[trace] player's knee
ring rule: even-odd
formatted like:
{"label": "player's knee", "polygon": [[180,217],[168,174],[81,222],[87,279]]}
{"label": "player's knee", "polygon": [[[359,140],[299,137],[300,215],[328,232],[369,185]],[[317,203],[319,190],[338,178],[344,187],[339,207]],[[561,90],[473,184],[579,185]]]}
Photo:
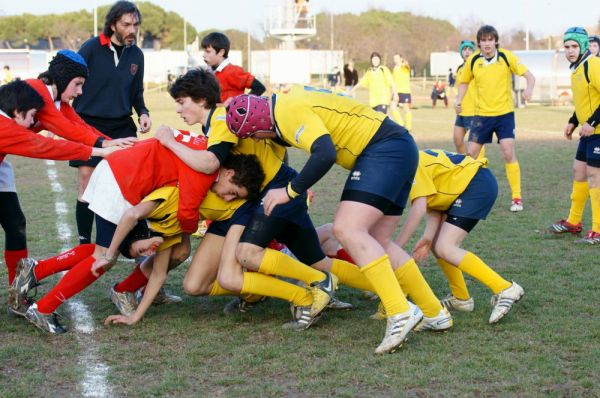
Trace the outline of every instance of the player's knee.
{"label": "player's knee", "polygon": [[349,227],[342,222],[335,222],[333,225],[333,229],[332,229],[334,237],[343,245],[341,246],[346,246],[351,237],[351,233],[349,233]]}
{"label": "player's knee", "polygon": [[446,258],[450,255],[451,249],[451,245],[450,245],[446,242],[438,240],[438,241],[434,242],[433,247],[432,245],[432,250],[435,256],[439,258]]}
{"label": "player's knee", "polygon": [[220,272],[217,279],[220,286],[224,289],[234,292],[240,292],[241,288],[241,281],[237,281],[233,274],[225,272]]}
{"label": "player's knee", "polygon": [[197,296],[209,294],[208,293],[205,288],[203,289],[202,283],[191,278],[186,277],[183,281],[182,287],[186,295],[193,296]]}
{"label": "player's knee", "polygon": [[244,267],[249,268],[253,270],[257,270],[260,263],[264,249],[259,246],[253,244],[247,243],[239,243],[236,248],[236,253],[235,253],[237,261]]}

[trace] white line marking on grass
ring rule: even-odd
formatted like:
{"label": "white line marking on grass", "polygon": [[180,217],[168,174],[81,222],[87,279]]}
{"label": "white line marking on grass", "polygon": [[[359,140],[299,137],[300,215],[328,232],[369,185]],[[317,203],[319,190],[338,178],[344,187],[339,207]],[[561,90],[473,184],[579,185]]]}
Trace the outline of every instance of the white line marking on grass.
{"label": "white line marking on grass", "polygon": [[[95,342],[92,334],[95,329],[94,323],[90,312],[87,306],[81,301],[77,299],[70,299],[66,303],[72,315],[74,322],[74,327],[77,332],[76,337],[83,350],[78,362],[85,368],[84,377],[82,381],[82,392],[84,397],[106,397],[112,395],[107,382],[108,366],[100,361],[98,353],[98,348]],[[57,218],[56,225],[58,236],[63,246],[61,251],[65,251],[70,249],[70,243],[72,235],[71,229],[66,219],[68,212],[67,206],[60,196],[55,203],[55,210]],[[62,186],[58,180],[58,175],[57,171],[54,167],[55,161],[45,161],[48,167],[47,172],[48,177],[51,183],[53,192],[59,193],[63,192]]]}

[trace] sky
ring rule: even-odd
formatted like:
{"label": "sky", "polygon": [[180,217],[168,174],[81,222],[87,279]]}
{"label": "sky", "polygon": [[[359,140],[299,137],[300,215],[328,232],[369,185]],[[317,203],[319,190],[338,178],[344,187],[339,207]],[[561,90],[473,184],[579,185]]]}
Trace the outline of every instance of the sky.
{"label": "sky", "polygon": [[[600,8],[595,0],[432,0],[310,0],[309,3],[313,10],[337,13],[359,13],[374,8],[395,12],[409,11],[415,14],[448,20],[457,27],[467,20],[479,20],[495,26],[500,33],[514,29],[528,29],[537,37],[560,34],[569,26],[583,26],[595,28],[590,33],[600,33],[596,31],[600,17]],[[227,0],[223,1],[205,0],[150,0],[155,4],[186,17],[197,30],[234,28],[245,31],[249,30],[252,34],[261,37],[263,29],[265,16],[273,6],[289,0]],[[0,15],[18,15],[24,13],[41,14],[74,11],[84,8],[91,11],[95,4],[100,5],[112,3],[104,0],[28,0],[24,1],[0,0]]]}

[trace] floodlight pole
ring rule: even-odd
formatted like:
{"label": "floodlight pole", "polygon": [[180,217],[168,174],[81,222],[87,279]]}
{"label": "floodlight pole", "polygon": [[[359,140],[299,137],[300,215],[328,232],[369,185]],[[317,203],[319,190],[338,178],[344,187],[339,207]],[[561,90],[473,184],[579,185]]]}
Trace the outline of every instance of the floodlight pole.
{"label": "floodlight pole", "polygon": [[98,34],[98,21],[97,8],[97,4],[96,0],[94,2],[94,27],[93,36],[97,36]]}
{"label": "floodlight pole", "polygon": [[187,41],[187,23],[185,18],[183,18],[183,51],[186,51]]}

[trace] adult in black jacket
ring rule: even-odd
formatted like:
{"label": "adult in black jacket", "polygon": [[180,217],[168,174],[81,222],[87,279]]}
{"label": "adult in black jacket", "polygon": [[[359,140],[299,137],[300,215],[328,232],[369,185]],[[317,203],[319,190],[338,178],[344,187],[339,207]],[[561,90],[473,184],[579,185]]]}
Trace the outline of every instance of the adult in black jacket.
{"label": "adult in black jacket", "polygon": [[[142,51],[135,44],[137,32],[142,19],[140,12],[134,3],[127,1],[118,1],[111,8],[107,14],[102,34],[86,41],[78,52],[86,60],[89,70],[89,76],[83,87],[83,94],[76,99],[73,104],[76,111],[87,123],[112,138],[136,137],[136,126],[132,118],[132,107],[137,112],[141,133],[149,131],[152,123],[143,98],[144,59]],[[76,217],[80,243],[90,243],[94,213],[89,210],[86,203],[80,200],[91,175],[100,158],[93,158],[89,161],[83,162],[78,161],[70,162],[71,166],[79,167],[79,190],[76,211]]]}

